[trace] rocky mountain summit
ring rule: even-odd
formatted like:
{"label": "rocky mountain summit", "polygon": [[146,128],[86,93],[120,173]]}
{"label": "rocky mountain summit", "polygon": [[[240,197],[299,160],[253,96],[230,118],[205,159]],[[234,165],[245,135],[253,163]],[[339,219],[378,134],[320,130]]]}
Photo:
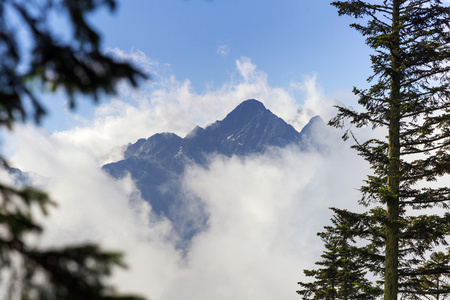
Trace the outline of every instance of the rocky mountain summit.
{"label": "rocky mountain summit", "polygon": [[239,105],[222,120],[214,123],[205,128],[197,127],[183,138],[171,133],[162,133],[156,134],[146,139],[139,139],[135,144],[129,144],[125,151],[123,160],[105,165],[103,169],[115,178],[120,178],[129,173],[134,180],[144,199],[150,203],[154,212],[158,214],[167,216],[174,224],[178,224],[184,235],[192,235],[196,232],[194,222],[184,221],[181,225],[179,213],[183,203],[184,194],[179,181],[187,165],[193,163],[205,166],[211,155],[222,155],[230,157],[234,155],[241,156],[262,153],[272,147],[283,147],[294,144],[304,150],[311,145],[314,128],[326,126],[320,117],[314,117],[304,128],[301,132],[296,131],[293,127],[264,107],[261,102],[251,99],[243,102]]}

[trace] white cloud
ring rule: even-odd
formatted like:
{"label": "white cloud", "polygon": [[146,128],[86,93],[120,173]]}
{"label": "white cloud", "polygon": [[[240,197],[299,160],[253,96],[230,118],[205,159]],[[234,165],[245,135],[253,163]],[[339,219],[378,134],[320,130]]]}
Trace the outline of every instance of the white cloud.
{"label": "white cloud", "polygon": [[312,266],[313,261],[319,259],[322,244],[315,234],[328,222],[330,215],[328,206],[353,207],[358,195],[356,190],[367,171],[365,163],[336,136],[325,140],[331,150],[325,154],[300,152],[293,148],[245,158],[231,158],[215,157],[207,169],[192,167],[186,173],[183,184],[188,191],[197,195],[204,201],[210,216],[208,229],[197,236],[184,257],[174,246],[176,238],[167,219],[154,216],[149,205],[142,201],[131,180],[126,178],[117,182],[100,171],[98,165],[110,149],[162,131],[172,131],[184,136],[195,124],[205,125],[223,117],[243,100],[250,98],[259,99],[276,114],[293,123],[300,130],[310,116],[331,114],[328,104],[332,102],[317,88],[314,76],[294,88],[303,88],[306,96],[303,108],[298,112],[298,104],[289,91],[268,85],[266,73],[261,71],[247,58],[243,58],[235,62],[242,78],[205,91],[201,94],[195,93],[188,81],[178,82],[174,76],[162,77],[160,81],[148,83],[139,91],[124,88],[118,97],[98,107],[93,120],[80,127],[50,135],[43,130],[27,126],[18,126],[13,136],[7,137],[11,144],[15,144],[14,156],[10,158],[15,166],[38,173],[49,178],[47,189],[54,200],[59,204],[48,219],[43,219],[47,228],[41,241],[42,245],[95,241],[107,248],[124,251],[130,268],[127,272],[117,271],[113,280],[122,290],[138,292],[153,300],[198,299],[298,299],[296,282],[302,279],[302,269]]}
{"label": "white cloud", "polygon": [[267,76],[260,72],[262,71],[256,72],[256,67],[257,66],[252,63],[250,58],[246,57],[242,57],[240,60],[236,60],[236,64],[237,68],[238,69],[240,74],[244,79],[245,81],[249,81],[253,79],[259,80],[262,76],[263,81],[264,79],[265,81]]}
{"label": "white cloud", "polygon": [[216,53],[224,57],[226,57],[230,51],[231,50],[229,46],[225,44],[221,44],[217,49]]}
{"label": "white cloud", "polygon": [[[355,191],[349,190],[349,185],[358,184],[358,176],[361,169],[348,168],[342,161],[349,153],[339,151],[337,146],[335,155],[327,156],[300,153],[294,147],[262,156],[249,157],[244,159],[219,157],[214,160],[208,169],[193,168],[186,174],[186,184],[205,201],[210,213],[210,229],[196,238],[188,256],[191,272],[180,280],[181,284],[170,293],[172,300],[188,294],[190,299],[297,299],[295,292],[297,288],[296,282],[302,278],[302,268],[312,267],[312,262],[318,259],[322,244],[315,233],[321,230],[330,218],[329,206],[349,206],[356,195]],[[345,167],[348,171],[345,177],[340,173]],[[363,167],[357,159],[353,162]]]}
{"label": "white cloud", "polygon": [[39,218],[44,225],[44,235],[37,241],[40,247],[89,242],[97,243],[107,249],[123,251],[126,255],[126,261],[130,268],[127,272],[118,271],[113,282],[119,282],[122,290],[133,291],[148,295],[158,295],[165,288],[162,284],[177,273],[180,255],[171,241],[176,238],[171,231],[171,224],[167,219],[154,216],[148,203],[143,201],[129,177],[116,182],[99,169],[92,153],[48,135],[44,131],[28,126],[17,126],[13,139],[18,147],[14,160],[46,176],[44,188],[57,203],[57,207],[50,210],[50,217]]}

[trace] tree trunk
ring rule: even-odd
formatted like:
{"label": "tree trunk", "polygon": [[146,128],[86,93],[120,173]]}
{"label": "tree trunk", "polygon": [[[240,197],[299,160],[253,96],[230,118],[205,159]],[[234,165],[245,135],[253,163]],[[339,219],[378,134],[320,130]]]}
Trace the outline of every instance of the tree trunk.
{"label": "tree trunk", "polygon": [[391,47],[391,63],[392,69],[390,99],[390,113],[389,136],[389,164],[388,181],[387,210],[386,240],[385,263],[385,281],[384,300],[397,300],[398,290],[398,243],[399,227],[398,223],[399,217],[399,196],[400,166],[399,162],[400,156],[400,96],[401,74],[399,68],[400,39],[399,28],[399,13],[400,7],[399,0],[393,0],[392,34],[393,36]]}

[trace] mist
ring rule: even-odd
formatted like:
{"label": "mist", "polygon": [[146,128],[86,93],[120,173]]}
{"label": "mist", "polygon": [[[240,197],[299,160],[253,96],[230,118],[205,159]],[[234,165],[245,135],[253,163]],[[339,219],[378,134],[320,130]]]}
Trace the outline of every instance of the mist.
{"label": "mist", "polygon": [[[335,113],[332,106],[337,101],[326,96],[316,84],[316,75],[306,76],[304,82],[292,84],[293,89],[300,90],[304,97],[301,103],[296,101],[292,91],[269,86],[268,76],[246,57],[235,62],[240,77],[215,88],[210,87],[201,93],[194,92],[187,81],[180,82],[174,76],[155,71],[159,78],[157,82],[149,82],[140,91],[123,86],[117,97],[97,107],[92,120],[84,120],[79,126],[66,131],[51,133],[31,125],[18,125],[6,137],[10,143],[10,161],[14,166],[37,175],[32,176],[35,184],[44,188],[58,205],[50,211],[50,217],[40,217],[45,233],[35,242],[38,247],[56,246],[94,241],[104,248],[124,252],[128,270],[116,270],[111,280],[120,291],[137,293],[155,300],[190,299],[296,299],[297,282],[303,279],[302,269],[313,267],[324,247],[316,233],[329,223],[331,215],[329,207],[357,208],[358,189],[369,169],[366,163],[340,139],[342,132],[332,129],[316,133],[323,145],[323,151],[301,151],[294,146],[283,149],[272,149],[264,154],[241,157],[211,157],[209,165],[205,168],[194,165],[187,168],[180,182],[188,200],[194,196],[202,201],[209,216],[205,230],[196,235],[187,249],[176,248],[179,238],[167,218],[153,214],[150,204],[143,201],[130,176],[116,181],[99,168],[103,163],[119,159],[124,145],[159,132],[169,131],[184,136],[196,125],[204,126],[222,118],[239,103],[250,98],[258,99],[269,109],[299,130],[315,115],[321,115],[325,121]],[[127,54],[115,49],[118,55],[134,56],[136,60],[147,62],[150,69],[159,67],[139,52]]]}

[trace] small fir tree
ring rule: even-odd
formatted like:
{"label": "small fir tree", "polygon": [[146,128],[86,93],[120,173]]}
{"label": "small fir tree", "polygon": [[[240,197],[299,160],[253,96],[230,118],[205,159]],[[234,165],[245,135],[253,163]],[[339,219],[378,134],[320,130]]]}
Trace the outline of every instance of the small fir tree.
{"label": "small fir tree", "polygon": [[406,286],[406,290],[410,291],[410,294],[406,294],[405,299],[420,299],[420,298],[440,300],[450,299],[450,249],[447,253],[441,252],[433,252],[428,260],[418,267],[418,271],[416,275],[410,279]]}
{"label": "small fir tree", "polygon": [[326,231],[318,234],[324,243],[326,249],[321,256],[323,259],[315,264],[322,267],[314,270],[304,270],[304,274],[308,277],[312,277],[316,280],[312,282],[298,282],[302,289],[296,292],[305,300],[312,299],[375,299],[380,294],[381,290],[366,278],[366,262],[363,257],[361,249],[355,246],[355,235],[351,233],[360,226],[360,218],[355,218],[355,216],[343,210],[333,209],[335,214],[332,220],[333,226],[328,226],[324,227]]}

